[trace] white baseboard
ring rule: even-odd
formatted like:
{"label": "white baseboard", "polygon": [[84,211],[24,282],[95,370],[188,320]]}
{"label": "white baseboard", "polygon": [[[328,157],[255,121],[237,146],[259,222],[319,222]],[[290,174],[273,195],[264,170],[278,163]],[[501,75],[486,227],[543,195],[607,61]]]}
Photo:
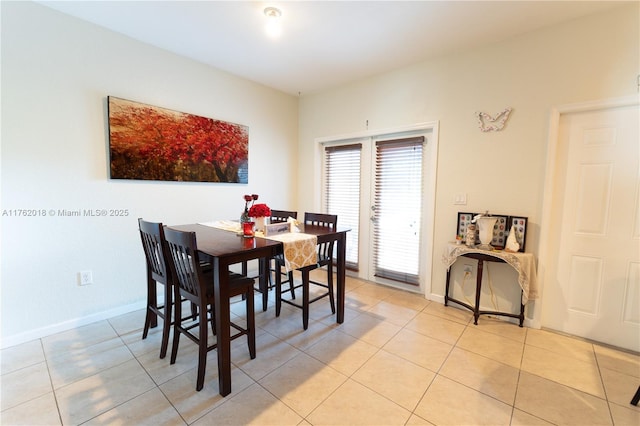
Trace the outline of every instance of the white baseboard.
{"label": "white baseboard", "polygon": [[55,334],[103,320],[111,318],[131,312],[146,308],[146,301],[142,301],[136,303],[127,305],[109,310],[70,320],[14,335],[10,336],[2,336],[0,343],[0,348],[3,349]]}

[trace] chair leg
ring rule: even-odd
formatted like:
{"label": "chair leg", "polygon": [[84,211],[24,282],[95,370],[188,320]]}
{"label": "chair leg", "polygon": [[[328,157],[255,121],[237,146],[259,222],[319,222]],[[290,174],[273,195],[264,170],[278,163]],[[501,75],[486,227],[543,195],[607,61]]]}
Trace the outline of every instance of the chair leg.
{"label": "chair leg", "polygon": [[196,304],[192,302],[191,301],[191,306],[192,320],[196,320],[198,313],[198,308]]}
{"label": "chair leg", "polygon": [[215,310],[215,306],[212,304],[210,308],[211,326],[212,332],[214,336],[217,334],[216,332],[215,317],[216,317]]}
{"label": "chair leg", "polygon": [[[206,362],[208,341],[208,319],[206,314],[207,310],[206,305],[201,308],[202,314],[199,318],[199,336],[198,341],[199,349],[197,377],[196,390],[199,391],[203,388],[206,368]],[[213,316],[210,321],[214,321]]]}
{"label": "chair leg", "polygon": [[147,307],[144,326],[142,339],[146,339],[149,329],[157,327],[157,315],[154,311],[157,307],[157,297],[156,282],[151,277],[149,271],[147,271]]}
{"label": "chair leg", "polygon": [[327,271],[328,275],[327,279],[329,298],[332,314],[336,314],[334,298],[333,283],[333,272],[332,263],[327,264]]}
{"label": "chair leg", "polygon": [[276,264],[275,271],[276,269],[275,278],[276,281],[275,286],[276,292],[275,296],[276,310],[276,317],[279,317],[281,310],[281,303],[282,305],[281,298],[281,267],[277,261]]}
{"label": "chair leg", "polygon": [[[241,261],[241,275],[246,276],[247,276],[248,270],[248,266],[247,261],[243,261],[242,263]],[[242,300],[246,300],[246,294],[242,294],[241,296]]]}
{"label": "chair leg", "polygon": [[292,299],[295,299],[294,280],[293,270],[288,273],[288,277],[291,295]]}
{"label": "chair leg", "polygon": [[[178,350],[180,334],[179,328],[182,327],[182,303],[175,303],[175,314],[174,325],[173,330],[174,330],[170,364],[175,364],[176,359]],[[181,300],[180,293],[176,290],[174,293],[174,300]]]}
{"label": "chair leg", "polygon": [[303,299],[302,303],[303,323],[303,328],[305,331],[308,327],[309,317],[309,285],[310,287],[309,280],[309,271],[303,268],[302,273],[302,277]]}
{"label": "chair leg", "polygon": [[273,289],[274,285],[272,277],[272,271],[275,271],[275,265],[272,269],[272,262],[276,263],[276,260],[272,258],[268,260],[268,268],[267,272],[268,280],[268,290]]}
{"label": "chair leg", "polygon": [[164,287],[165,287],[164,295],[165,299],[164,306],[164,312],[163,325],[160,358],[164,359],[166,356],[169,338],[169,333],[171,326],[171,319],[173,302],[172,293],[173,289],[171,284],[167,283]]}
{"label": "chair leg", "polygon": [[246,315],[247,327],[248,335],[247,333],[248,347],[251,359],[255,359],[256,355],[256,349],[255,326],[255,318],[254,295],[252,286],[247,292],[246,305]]}
{"label": "chair leg", "polygon": [[259,290],[262,296],[262,308],[263,312],[267,312],[268,298],[268,292],[270,284],[270,263],[269,259],[259,259],[259,274],[258,278],[259,284]]}

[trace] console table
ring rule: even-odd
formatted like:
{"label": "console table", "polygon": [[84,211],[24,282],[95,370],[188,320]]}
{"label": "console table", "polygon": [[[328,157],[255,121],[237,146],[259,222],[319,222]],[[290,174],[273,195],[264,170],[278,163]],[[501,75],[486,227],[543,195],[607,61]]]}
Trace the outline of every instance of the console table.
{"label": "console table", "polygon": [[[513,253],[496,250],[490,251],[449,243],[442,258],[447,268],[444,304],[448,306],[449,300],[472,311],[474,315],[474,324],[477,325],[479,316],[485,314],[513,317],[519,319],[519,326],[523,327],[524,317],[524,306],[529,300],[538,298],[535,263],[532,253]],[[491,262],[506,263],[515,269],[518,274],[518,282],[521,288],[521,295],[520,312],[516,314],[508,312],[489,311],[480,309],[480,300],[484,262]],[[477,264],[475,300],[475,306],[453,298],[449,296],[450,280],[450,268],[461,256],[477,260]]]}

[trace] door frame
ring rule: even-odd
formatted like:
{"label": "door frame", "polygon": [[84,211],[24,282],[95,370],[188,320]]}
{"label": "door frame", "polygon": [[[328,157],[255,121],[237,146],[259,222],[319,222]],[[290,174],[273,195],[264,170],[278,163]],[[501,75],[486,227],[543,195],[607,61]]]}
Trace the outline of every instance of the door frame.
{"label": "door frame", "polygon": [[557,156],[559,146],[559,135],[561,115],[590,111],[603,110],[620,107],[640,105],[640,95],[628,96],[561,105],[552,107],[550,115],[543,198],[538,266],[537,276],[540,289],[540,303],[534,302],[533,316],[527,326],[538,329],[542,327],[542,303],[544,303],[544,289],[546,282],[551,282],[550,271],[547,265],[553,263],[556,257],[554,251],[550,249],[553,236],[548,225],[551,221],[553,204],[553,190],[557,177],[556,173],[558,165]]}
{"label": "door frame", "polygon": [[[321,186],[323,177],[322,173],[323,149],[324,144],[350,140],[365,139],[373,140],[385,136],[413,132],[421,132],[430,134],[424,149],[425,160],[424,164],[426,168],[423,172],[423,200],[422,211],[423,215],[421,223],[422,234],[420,249],[422,254],[419,272],[420,284],[416,291],[428,298],[431,293],[433,265],[432,266],[435,225],[435,208],[438,153],[439,121],[431,121],[405,126],[381,129],[375,129],[333,136],[314,138],[315,158],[316,171],[314,181],[314,205],[317,210],[322,206],[322,195]],[[368,238],[369,234],[360,232],[361,240],[359,250],[362,257],[367,256],[367,263],[369,260],[369,250],[362,250],[364,235]],[[363,279],[368,280],[365,269],[361,267],[357,277]],[[361,223],[364,219],[369,220],[369,210],[360,213]],[[364,186],[361,190],[370,192],[370,187]],[[384,283],[393,286],[393,282],[389,281]],[[404,287],[399,287],[405,290],[412,291]]]}

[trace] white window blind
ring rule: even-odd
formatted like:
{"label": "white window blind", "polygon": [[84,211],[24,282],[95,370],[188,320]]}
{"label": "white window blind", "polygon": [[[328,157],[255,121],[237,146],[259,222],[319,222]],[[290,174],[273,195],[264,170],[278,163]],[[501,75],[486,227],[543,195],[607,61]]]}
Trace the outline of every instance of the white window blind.
{"label": "white window blind", "polygon": [[351,228],[347,233],[346,256],[346,264],[349,269],[358,269],[358,255],[360,200],[361,150],[361,144],[325,147],[325,211],[329,214],[338,214],[338,226]]}
{"label": "white window blind", "polygon": [[424,137],[418,137],[387,141],[376,142],[376,151],[374,209],[374,267],[376,276],[415,285],[419,284],[420,226],[421,222],[422,188],[422,162]]}

